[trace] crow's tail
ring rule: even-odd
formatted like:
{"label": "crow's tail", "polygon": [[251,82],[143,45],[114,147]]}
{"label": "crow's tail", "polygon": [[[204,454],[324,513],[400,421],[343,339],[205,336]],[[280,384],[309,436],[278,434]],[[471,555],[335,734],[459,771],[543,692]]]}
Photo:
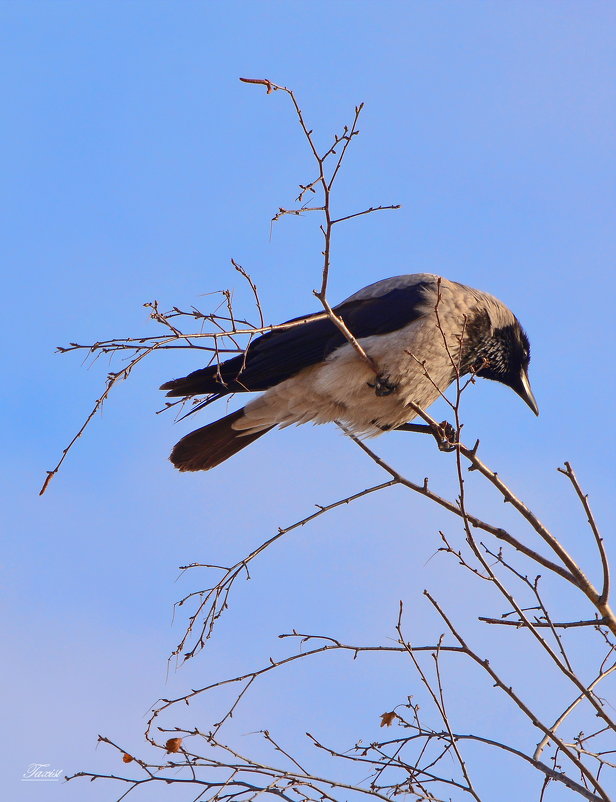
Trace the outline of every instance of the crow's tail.
{"label": "crow's tail", "polygon": [[220,464],[274,427],[270,427],[254,432],[248,432],[234,429],[232,424],[244,415],[245,410],[241,409],[221,419],[196,430],[182,438],[171,451],[170,460],[179,471],[187,471],[208,470]]}

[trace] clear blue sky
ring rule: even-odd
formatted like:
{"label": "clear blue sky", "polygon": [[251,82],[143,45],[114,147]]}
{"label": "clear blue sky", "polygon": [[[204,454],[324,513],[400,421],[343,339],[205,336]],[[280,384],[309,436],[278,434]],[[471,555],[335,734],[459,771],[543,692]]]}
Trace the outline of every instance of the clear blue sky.
{"label": "clear blue sky", "polygon": [[[606,532],[613,523],[614,314],[616,82],[614,5],[606,2],[314,2],[108,2],[4,0],[0,3],[2,102],[0,219],[4,270],[3,513],[2,624],[7,655],[3,663],[3,729],[10,742],[1,752],[3,784],[13,802],[112,800],[115,789],[96,784],[30,786],[18,780],[28,762],[47,762],[68,772],[83,769],[117,770],[112,753],[95,746],[99,731],[138,752],[147,709],[154,699],[265,663],[269,655],[286,653],[276,634],[295,628],[367,643],[392,636],[398,600],[406,599],[418,640],[434,631],[420,594],[428,586],[453,608],[461,608],[457,570],[435,554],[440,528],[459,538],[459,527],[418,498],[389,490],[292,534],[255,564],[254,580],[241,586],[207,654],[167,678],[165,661],[181,630],[181,615],[170,621],[173,601],[206,584],[199,576],[177,577],[177,566],[194,561],[233,562],[281,527],[325,504],[380,480],[380,472],[331,426],[273,433],[210,474],[179,475],[165,459],[171,446],[190,426],[160,414],[159,383],[200,365],[192,353],[154,358],[117,390],[41,500],[37,489],[101,388],[107,365],[84,369],[77,355],[54,356],[55,345],[152,331],[143,302],[208,306],[207,292],[237,286],[239,303],[248,297],[228,263],[234,256],[259,284],[268,322],[313,310],[320,263],[316,219],[284,219],[270,232],[270,218],[314,172],[286,98],[238,83],[238,76],[265,77],[294,88],[321,143],[350,119],[355,103],[366,102],[360,132],[346,163],[334,208],[345,214],[374,204],[401,203],[403,209],[354,221],[336,231],[330,295],[335,302],[374,280],[401,273],[434,272],[494,293],[513,307],[533,342],[531,378],[542,414],[538,419],[506,388],[482,381],[467,395],[466,439],[481,437],[485,456],[572,548],[586,549],[581,517],[554,469],[566,458],[574,463]],[[247,703],[238,733],[266,727],[285,733],[290,715],[340,745],[378,737],[378,715],[419,690],[409,671],[368,664],[358,672],[332,660],[281,675]],[[453,488],[453,462],[418,437],[389,435],[378,440],[378,450],[412,478],[430,476],[444,490]],[[513,521],[492,496],[477,488],[474,507],[504,523]],[[206,729],[215,712],[195,705],[190,722]]]}

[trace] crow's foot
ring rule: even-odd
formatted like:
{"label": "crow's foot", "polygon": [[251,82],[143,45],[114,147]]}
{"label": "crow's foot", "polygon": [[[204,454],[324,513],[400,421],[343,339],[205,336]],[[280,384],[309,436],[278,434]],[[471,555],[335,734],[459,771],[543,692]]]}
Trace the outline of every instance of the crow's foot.
{"label": "crow's foot", "polygon": [[457,443],[457,433],[455,428],[447,421],[444,421],[437,425],[436,430],[432,432],[437,442],[439,450],[447,452],[454,451]]}
{"label": "crow's foot", "polygon": [[374,388],[376,396],[386,396],[391,394],[396,391],[397,385],[391,382],[388,377],[379,374],[376,378],[374,383],[368,383],[369,386]]}
{"label": "crow's foot", "polygon": [[396,427],[396,431],[406,431],[431,434],[435,437],[439,450],[448,452],[455,450],[457,442],[456,431],[454,427],[446,421],[444,421],[434,427],[426,424],[414,424],[408,423],[402,424]]}

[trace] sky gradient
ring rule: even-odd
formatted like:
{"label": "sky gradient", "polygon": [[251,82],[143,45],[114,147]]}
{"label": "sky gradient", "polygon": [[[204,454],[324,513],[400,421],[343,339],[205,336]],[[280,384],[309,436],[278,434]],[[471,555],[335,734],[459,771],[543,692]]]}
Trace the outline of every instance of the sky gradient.
{"label": "sky gradient", "polygon": [[[1,213],[5,298],[2,415],[5,548],[2,568],[4,729],[10,740],[1,757],[3,784],[13,802],[114,800],[120,791],[100,783],[22,783],[19,778],[30,762],[46,762],[69,773],[82,769],[118,770],[114,755],[95,744],[98,732],[139,750],[147,711],[154,700],[259,665],[289,649],[275,637],[294,628],[366,643],[393,637],[398,601],[404,598],[417,642],[439,628],[420,597],[425,587],[470,618],[484,602],[459,585],[459,570],[436,554],[439,528],[459,534],[459,525],[398,488],[338,510],[284,539],[255,564],[252,582],[241,584],[209,650],[180,671],[167,671],[166,659],[182,630],[181,615],[172,619],[172,603],[207,580],[177,572],[186,562],[232,563],[276,531],[323,505],[382,480],[380,472],[333,427],[303,427],[270,434],[210,474],[180,475],[166,461],[170,446],[192,426],[161,414],[160,383],[200,366],[199,356],[185,351],[149,359],[115,391],[41,499],[37,489],[101,391],[108,364],[83,368],[79,355],[54,355],[56,345],[155,332],[143,302],[208,309],[208,292],[232,287],[239,308],[249,309],[249,294],[229,265],[234,257],[258,284],[267,321],[274,323],[318,308],[311,291],[319,285],[321,241],[316,217],[286,218],[270,229],[270,219],[312,175],[314,168],[286,97],[238,82],[240,76],[267,78],[294,89],[320,144],[351,120],[356,103],[366,105],[333,202],[337,215],[397,202],[402,209],[358,219],[336,229],[329,297],[333,302],[378,279],[402,273],[433,272],[493,293],[515,310],[532,343],[531,382],[542,413],[537,420],[508,388],[481,381],[468,393],[464,406],[465,440],[481,438],[484,459],[509,479],[522,498],[596,571],[581,515],[556,468],[567,458],[574,464],[606,534],[613,525],[614,314],[616,85],[615,6],[602,2],[290,2],[4,2],[0,7],[3,116]],[[419,689],[408,671],[382,661],[356,670],[335,659],[280,675],[247,701],[237,734],[269,727],[303,750],[301,733],[308,729],[342,745],[378,737],[378,716]],[[430,477],[443,492],[455,493],[453,462],[419,437],[389,434],[374,443],[376,450],[412,478]],[[515,520],[495,496],[471,481],[475,508],[507,525]],[[472,703],[472,678],[452,671],[456,714]],[[487,728],[498,721],[506,705],[495,697],[494,708],[481,711]],[[211,710],[196,705],[188,721],[206,726]],[[511,794],[536,793],[538,780],[531,777]],[[148,792],[148,799],[183,798],[164,788]],[[287,732],[290,713],[303,721],[298,733]],[[202,425],[217,415],[212,407],[200,416]],[[516,671],[532,670],[521,653]]]}

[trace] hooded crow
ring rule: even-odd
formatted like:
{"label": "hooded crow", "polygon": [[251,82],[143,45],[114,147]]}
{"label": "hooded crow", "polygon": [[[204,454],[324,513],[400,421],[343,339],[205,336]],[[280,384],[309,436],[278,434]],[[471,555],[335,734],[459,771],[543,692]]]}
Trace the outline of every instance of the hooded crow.
{"label": "hooded crow", "polygon": [[243,354],[166,383],[161,387],[170,397],[209,396],[197,409],[231,393],[265,391],[242,408],[185,436],[175,446],[169,459],[181,472],[212,469],[276,426],[338,421],[358,436],[372,436],[402,426],[415,417],[410,401],[424,409],[434,402],[458,376],[473,374],[509,385],[537,415],[539,411],[528,380],[529,341],[520,324],[508,307],[491,295],[434,275],[422,273],[392,277],[367,286],[333,308],[380,371],[378,377],[324,312],[293,319],[280,328],[254,339]]}

